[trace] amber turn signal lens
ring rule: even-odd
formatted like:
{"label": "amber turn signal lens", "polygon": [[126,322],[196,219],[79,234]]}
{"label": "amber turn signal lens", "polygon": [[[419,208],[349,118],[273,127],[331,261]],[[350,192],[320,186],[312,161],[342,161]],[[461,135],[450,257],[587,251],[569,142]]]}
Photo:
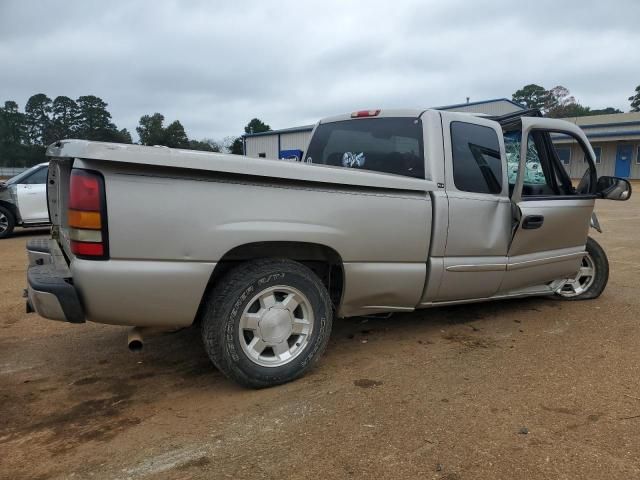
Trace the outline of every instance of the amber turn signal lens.
{"label": "amber turn signal lens", "polygon": [[68,211],[68,225],[71,227],[89,229],[101,229],[101,216],[100,212],[82,211],[70,209]]}

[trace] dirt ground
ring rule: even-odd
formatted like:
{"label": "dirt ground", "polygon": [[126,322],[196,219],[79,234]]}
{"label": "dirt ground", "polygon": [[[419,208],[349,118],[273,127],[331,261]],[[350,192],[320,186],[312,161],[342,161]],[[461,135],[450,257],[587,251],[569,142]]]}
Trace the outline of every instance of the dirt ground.
{"label": "dirt ground", "polygon": [[69,325],[24,314],[25,242],[34,232],[23,232],[0,243],[0,477],[5,479],[86,478],[102,479],[305,478],[548,479],[640,479],[640,298],[638,284],[640,276],[640,197],[638,193],[628,202],[599,202],[597,210],[605,233],[593,233],[610,254],[611,272],[608,288],[599,300],[563,303],[547,299],[518,300],[422,311],[374,320],[355,318],[336,322],[329,349],[318,367],[305,378],[285,386],[259,391],[244,390],[226,380],[208,361],[195,330],[149,338],[141,355],[126,350],[126,329],[95,324]]}

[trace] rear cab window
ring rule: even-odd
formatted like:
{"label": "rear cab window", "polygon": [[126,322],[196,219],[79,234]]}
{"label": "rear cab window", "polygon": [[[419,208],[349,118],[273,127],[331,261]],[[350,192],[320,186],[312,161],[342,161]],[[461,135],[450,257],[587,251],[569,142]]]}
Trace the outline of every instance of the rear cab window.
{"label": "rear cab window", "polygon": [[308,163],[327,165],[421,178],[425,176],[424,166],[422,126],[421,120],[417,118],[395,117],[358,119],[319,124],[312,138],[304,160]]}

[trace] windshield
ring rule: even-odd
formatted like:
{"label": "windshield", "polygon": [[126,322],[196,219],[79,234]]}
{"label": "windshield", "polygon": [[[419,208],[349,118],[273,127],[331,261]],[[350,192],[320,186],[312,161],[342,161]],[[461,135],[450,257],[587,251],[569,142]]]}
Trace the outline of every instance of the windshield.
{"label": "windshield", "polygon": [[424,166],[421,121],[416,118],[394,117],[392,118],[374,118],[350,120],[320,124],[313,135],[307,152],[305,161],[309,163],[336,166],[353,169],[367,170],[401,175],[419,178],[424,178]]}
{"label": "windshield", "polygon": [[36,165],[17,175],[9,179],[6,183],[7,185],[20,184],[22,180],[26,178],[32,173],[40,167],[39,165]]}
{"label": "windshield", "polygon": [[[513,186],[516,181],[519,168],[521,141],[521,130],[509,131],[504,133],[505,152],[507,159],[508,183]],[[539,185],[546,185],[546,179],[540,163],[539,157],[535,143],[532,136],[529,136],[527,147],[527,159],[525,165],[525,169],[524,184]]]}

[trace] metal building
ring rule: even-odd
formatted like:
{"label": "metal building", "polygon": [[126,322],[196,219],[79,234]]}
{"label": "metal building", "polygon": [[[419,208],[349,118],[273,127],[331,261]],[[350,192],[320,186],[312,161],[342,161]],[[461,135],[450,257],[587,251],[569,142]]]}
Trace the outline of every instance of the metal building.
{"label": "metal building", "polygon": [[443,106],[437,107],[432,107],[438,110],[443,110],[457,112],[481,113],[493,116],[499,116],[518,111],[524,110],[525,107],[506,98],[497,98],[499,99],[494,99]]}
{"label": "metal building", "polygon": [[[243,142],[245,155],[253,157],[261,157],[274,159],[281,158],[301,158],[302,154],[306,149],[314,124],[304,126],[244,135]],[[436,109],[443,110],[464,112],[483,113],[490,115],[502,115],[524,109],[518,104],[505,98],[435,107]]]}
{"label": "metal building", "polygon": [[248,156],[253,157],[261,157],[274,159],[290,157],[292,151],[303,152],[306,148],[308,142],[314,125],[305,125],[305,126],[276,130],[261,133],[247,134],[243,136],[244,153]]}
{"label": "metal building", "polygon": [[[566,118],[564,119],[578,125],[583,129],[595,152],[598,175],[609,175],[626,178],[640,179],[640,112]],[[578,143],[567,138],[559,138],[554,140],[554,144],[562,162],[572,178],[581,178],[586,169],[583,153]]]}

